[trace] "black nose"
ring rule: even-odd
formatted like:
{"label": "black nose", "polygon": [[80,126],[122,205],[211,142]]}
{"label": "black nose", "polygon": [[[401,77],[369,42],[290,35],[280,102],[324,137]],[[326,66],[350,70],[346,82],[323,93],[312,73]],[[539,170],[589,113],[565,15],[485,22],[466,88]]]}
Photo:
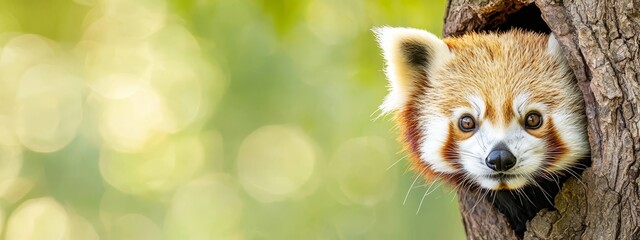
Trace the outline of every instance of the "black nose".
{"label": "black nose", "polygon": [[513,167],[516,163],[516,158],[508,149],[504,148],[494,148],[489,154],[486,159],[486,165],[490,168],[497,171],[504,171],[508,170]]}

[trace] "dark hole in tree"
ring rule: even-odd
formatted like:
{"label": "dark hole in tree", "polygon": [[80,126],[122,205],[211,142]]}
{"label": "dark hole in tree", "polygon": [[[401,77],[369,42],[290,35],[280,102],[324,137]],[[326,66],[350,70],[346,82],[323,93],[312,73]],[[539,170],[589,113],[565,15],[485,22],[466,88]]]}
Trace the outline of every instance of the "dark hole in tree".
{"label": "dark hole in tree", "polygon": [[523,7],[516,12],[499,17],[497,15],[493,24],[489,24],[484,30],[491,31],[496,31],[500,32],[509,30],[515,28],[519,28],[525,30],[541,33],[549,34],[551,31],[546,22],[542,19],[541,12],[538,7],[534,4],[530,4]]}

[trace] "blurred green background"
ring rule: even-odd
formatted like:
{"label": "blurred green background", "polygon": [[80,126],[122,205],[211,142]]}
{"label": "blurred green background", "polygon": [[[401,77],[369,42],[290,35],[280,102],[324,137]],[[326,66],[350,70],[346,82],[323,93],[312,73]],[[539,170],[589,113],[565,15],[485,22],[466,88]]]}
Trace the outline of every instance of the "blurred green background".
{"label": "blurred green background", "polygon": [[420,178],[409,191],[415,177],[395,140],[397,133],[389,116],[376,119],[376,110],[386,93],[382,58],[370,28],[379,25],[419,27],[440,34],[445,6],[445,1],[411,0],[404,1],[382,0],[168,0],[1,0],[0,5],[0,236],[6,239],[420,239],[460,239],[464,237],[454,192],[443,186],[425,184]]}

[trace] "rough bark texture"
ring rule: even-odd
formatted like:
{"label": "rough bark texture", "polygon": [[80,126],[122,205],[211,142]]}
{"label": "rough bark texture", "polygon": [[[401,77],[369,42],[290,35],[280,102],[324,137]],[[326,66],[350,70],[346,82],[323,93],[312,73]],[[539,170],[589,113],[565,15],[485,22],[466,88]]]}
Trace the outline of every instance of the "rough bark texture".
{"label": "rough bark texture", "polygon": [[[458,35],[469,31],[500,30],[515,27],[544,31],[544,27],[536,28],[545,23],[550,31],[554,33],[561,44],[569,62],[575,73],[584,96],[589,124],[592,164],[582,175],[582,180],[570,179],[556,198],[556,211],[542,210],[529,224],[524,239],[640,239],[640,107],[638,102],[640,97],[640,0],[601,1],[595,0],[514,0],[451,0],[447,9],[444,31],[445,36]],[[460,204],[468,239],[516,239],[503,217],[486,202],[475,205],[477,197],[472,193],[460,193]],[[523,9],[533,9],[533,14],[518,14]],[[534,16],[538,8],[538,17]]]}

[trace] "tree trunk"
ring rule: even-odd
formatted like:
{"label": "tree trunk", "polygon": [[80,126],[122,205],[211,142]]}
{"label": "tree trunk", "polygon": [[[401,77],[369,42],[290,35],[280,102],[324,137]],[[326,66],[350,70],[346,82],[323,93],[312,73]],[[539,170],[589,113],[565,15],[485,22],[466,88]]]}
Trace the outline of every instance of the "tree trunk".
{"label": "tree trunk", "polygon": [[[591,148],[592,166],[583,172],[581,180],[573,178],[566,182],[555,200],[556,210],[544,210],[528,223],[524,239],[640,239],[640,180],[639,176],[640,162],[640,107],[638,101],[640,97],[640,0],[601,1],[595,0],[483,0],[449,0],[443,35],[449,36],[462,34],[469,31],[500,30],[516,27],[537,31],[554,33],[562,46],[565,54],[576,76],[584,96],[589,124],[588,131]],[[485,200],[476,205],[477,195],[461,192],[459,198],[465,228],[469,239],[517,239],[503,217]]]}

